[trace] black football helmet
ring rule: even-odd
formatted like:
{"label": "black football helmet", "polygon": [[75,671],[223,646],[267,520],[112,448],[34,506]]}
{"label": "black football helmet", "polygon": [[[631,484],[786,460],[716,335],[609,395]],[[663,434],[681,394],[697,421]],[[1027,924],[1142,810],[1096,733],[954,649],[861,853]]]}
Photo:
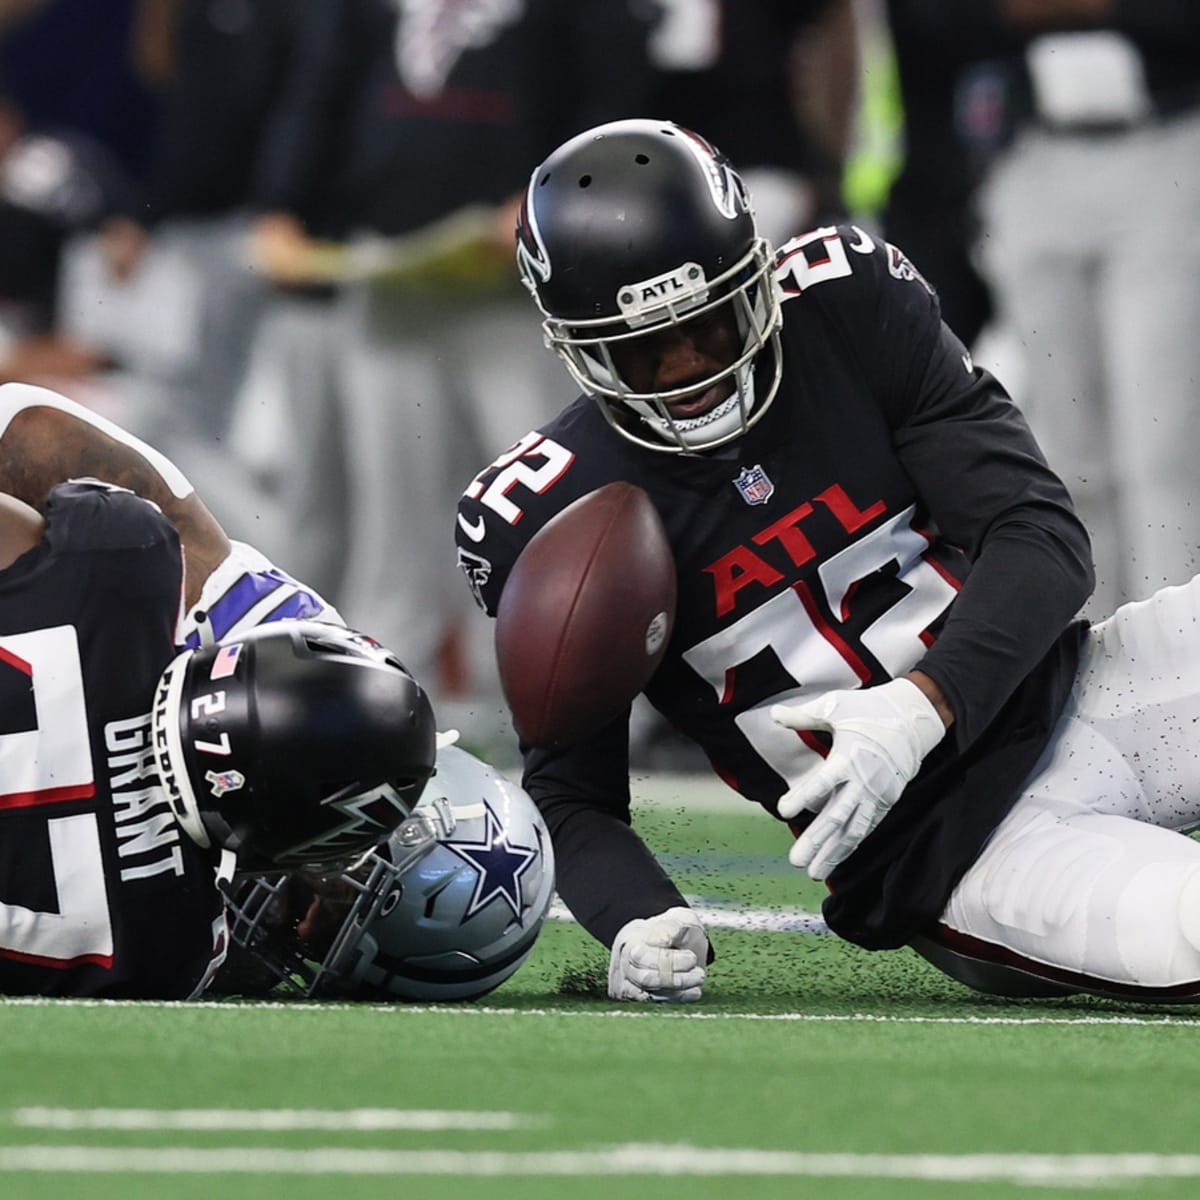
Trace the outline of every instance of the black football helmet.
{"label": "black football helmet", "polygon": [[[517,258],[521,278],[541,309],[546,339],[583,391],[595,399],[615,430],[645,448],[678,453],[710,450],[742,435],[764,415],[777,390],[781,373],[780,294],[773,270],[774,250],[758,232],[748,191],[727,159],[699,135],[667,121],[625,120],[598,126],[564,143],[533,172],[517,222]],[[735,315],[741,345],[736,359],[714,375],[672,391],[636,392],[613,363],[612,347],[726,307]],[[734,394],[712,411],[692,418],[673,417],[668,406],[732,376]]]}
{"label": "black football helmet", "polygon": [[425,692],[392,653],[368,637],[339,626],[318,622],[280,621],[177,656],[159,679],[152,716],[154,750],[161,779],[182,828],[200,845],[234,852],[239,872],[253,872],[305,866],[328,869],[348,863],[381,841],[412,812],[435,765],[435,716]]}

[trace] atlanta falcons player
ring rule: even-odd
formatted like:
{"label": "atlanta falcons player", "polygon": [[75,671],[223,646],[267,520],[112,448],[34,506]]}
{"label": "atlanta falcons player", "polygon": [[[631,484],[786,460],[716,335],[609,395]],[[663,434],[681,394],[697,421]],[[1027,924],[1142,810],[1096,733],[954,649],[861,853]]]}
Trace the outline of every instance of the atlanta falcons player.
{"label": "atlanta falcons player", "polygon": [[433,768],[435,735],[431,707],[421,688],[387,650],[338,624],[323,600],[226,536],[174,466],[150,447],[53,392],[22,385],[0,386],[0,993],[178,998],[202,992],[224,956],[227,929],[217,872],[341,865],[369,850],[410,814]]}
{"label": "atlanta falcons player", "polygon": [[[670,123],[646,120],[601,125],[564,143],[532,173],[518,227],[520,271],[541,312],[546,339],[585,394],[478,475],[459,504],[457,537],[461,563],[480,602],[493,615],[511,565],[527,540],[570,501],[616,478],[646,489],[666,525],[678,568],[678,616],[668,654],[644,692],[652,704],[702,746],[722,779],[792,826],[791,862],[829,885],[824,913],[834,932],[871,950],[914,945],[951,975],[984,990],[1014,994],[1095,993],[1156,999],[1200,998],[1200,844],[1179,834],[1200,823],[1200,762],[1192,733],[1200,716],[1200,582],[1160,593],[1090,628],[1074,618],[1092,587],[1089,544],[1068,497],[1007,395],[940,320],[937,298],[903,253],[855,226],[818,228],[773,250],[757,232],[750,199],[733,167],[705,139]],[[560,895],[588,930],[610,948],[609,995],[619,999],[682,1001],[698,999],[712,954],[702,925],[631,827],[625,717],[583,743],[555,752],[525,748],[525,782],[553,833]]]}

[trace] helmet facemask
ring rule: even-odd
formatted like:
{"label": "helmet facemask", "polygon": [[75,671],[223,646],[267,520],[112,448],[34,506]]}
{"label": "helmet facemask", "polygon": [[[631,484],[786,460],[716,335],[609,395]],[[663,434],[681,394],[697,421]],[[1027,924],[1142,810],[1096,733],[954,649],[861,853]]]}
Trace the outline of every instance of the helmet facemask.
{"label": "helmet facemask", "polygon": [[[620,319],[563,320],[546,313],[543,325],[548,345],[557,353],[580,388],[597,401],[609,422],[625,437],[646,448],[670,453],[694,453],[714,449],[745,434],[764,414],[778,386],[781,367],[779,345],[780,297],[773,271],[773,251],[766,239],[757,237],[747,255],[711,281],[698,263],[687,263],[666,275],[625,285],[615,297]],[[636,390],[624,379],[613,358],[613,348],[708,315],[719,313],[725,308],[733,313],[740,345],[736,358],[717,372],[679,388],[649,392]],[[733,393],[711,411],[692,417],[673,416],[669,406],[732,377]],[[757,395],[755,375],[759,355],[769,344],[774,361],[773,375]]]}
{"label": "helmet facemask", "polygon": [[[370,929],[376,920],[386,917],[398,897],[404,875],[443,838],[453,835],[454,817],[448,804],[434,802],[420,807],[395,830],[387,844],[367,853],[343,872],[324,874],[312,871],[244,877],[237,881],[227,901],[231,941],[243,951],[249,951],[265,968],[271,987],[282,993],[309,997],[347,989],[335,981],[353,981],[356,963],[370,947]],[[312,935],[301,936],[297,927],[315,899],[323,907],[322,917]]]}
{"label": "helmet facemask", "polygon": [[418,809],[397,828],[388,842],[342,875],[341,880],[357,893],[309,985],[307,995],[353,991],[366,965],[374,956],[374,939],[370,932],[376,921],[386,918],[399,901],[405,875],[442,840],[453,836],[456,823],[450,804],[439,796]]}

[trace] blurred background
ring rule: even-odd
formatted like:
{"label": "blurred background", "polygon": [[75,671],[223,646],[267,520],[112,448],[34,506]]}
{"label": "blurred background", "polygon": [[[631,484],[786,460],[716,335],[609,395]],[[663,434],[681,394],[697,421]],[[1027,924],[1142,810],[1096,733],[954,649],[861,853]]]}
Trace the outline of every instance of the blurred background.
{"label": "blurred background", "polygon": [[[443,727],[461,727],[466,743],[496,761],[515,754],[492,662],[490,623],[474,610],[455,566],[451,527],[456,499],[476,471],[573,397],[569,379],[543,347],[533,307],[516,283],[511,244],[515,206],[532,166],[570,134],[626,115],[670,118],[697,130],[727,153],[749,181],[762,229],[776,244],[815,225],[848,220],[903,247],[940,294],[944,317],[1026,411],[1050,459],[1070,486],[1094,539],[1099,582],[1088,616],[1190,577],[1197,568],[1200,515],[1192,452],[1198,369],[1191,345],[1200,329],[1200,3],[1184,0],[0,0],[0,380],[49,385],[119,422],[175,458],[227,529],[327,595],[350,622],[392,645],[433,694]],[[646,713],[635,722],[635,765],[701,766]]]}

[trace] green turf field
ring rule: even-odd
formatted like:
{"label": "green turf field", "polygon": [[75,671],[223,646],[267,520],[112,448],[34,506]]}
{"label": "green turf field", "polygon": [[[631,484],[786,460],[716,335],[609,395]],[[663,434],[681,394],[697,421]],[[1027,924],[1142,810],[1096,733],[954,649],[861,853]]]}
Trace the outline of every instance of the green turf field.
{"label": "green turf field", "polygon": [[527,967],[484,1002],[458,1008],[212,1003],[173,1006],[0,1001],[0,1200],[60,1197],[339,1197],[668,1198],[821,1196],[823,1200],[1104,1196],[1192,1198],[1200,1194],[1200,1150],[1193,1153],[1200,1102],[1200,1008],[1149,1009],[1100,1001],[1013,1004],[976,997],[905,951],[872,956],[809,928],[822,891],[786,866],[786,835],[766,817],[718,802],[719,786],[659,778],[642,785],[659,799],[638,821],[688,894],[709,911],[717,959],[702,1004],[675,1009],[609,1004],[602,996],[606,955],[569,922],[551,921]]}

